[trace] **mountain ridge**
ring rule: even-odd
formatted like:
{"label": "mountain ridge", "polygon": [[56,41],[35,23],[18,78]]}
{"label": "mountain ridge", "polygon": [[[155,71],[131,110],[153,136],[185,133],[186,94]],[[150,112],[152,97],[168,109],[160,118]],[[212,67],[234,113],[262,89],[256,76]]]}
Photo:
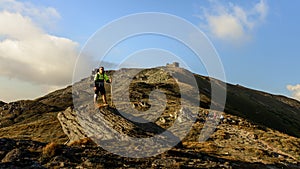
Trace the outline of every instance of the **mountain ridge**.
{"label": "mountain ridge", "polygon": [[[290,131],[282,130],[288,128],[290,128],[285,126],[293,124],[296,127],[300,128],[300,102],[292,98],[289,98],[285,96],[272,94],[262,91],[249,88],[243,86],[226,83],[227,89],[227,95],[225,107],[224,111],[230,114],[235,115],[251,120],[255,123],[267,126],[285,133],[290,134],[294,136],[300,137],[300,129],[294,129]],[[72,86],[67,86],[67,87],[51,92],[43,96],[30,101],[35,101],[51,106],[56,110],[53,111],[61,111],[73,106],[72,95]],[[200,94],[200,107],[209,108],[211,103],[210,100],[210,86],[209,77],[194,74],[199,88]],[[283,116],[285,111],[289,113],[284,115],[289,116],[285,120],[285,124],[279,120],[283,117],[277,114],[275,119],[279,125],[274,126],[268,123],[265,123],[267,118],[274,115],[271,113],[279,111]],[[267,117],[263,117],[266,119],[261,120],[259,114],[260,116],[259,108],[257,113],[256,108],[258,105],[264,108],[264,111],[269,113]],[[9,103],[3,103],[1,107],[4,109],[8,106],[12,109],[10,106],[26,100],[21,100]],[[89,77],[88,78],[82,79],[81,82],[92,84]],[[274,110],[273,105],[284,107],[284,109]],[[236,102],[241,102],[242,98],[244,102],[245,108],[236,104],[242,104]],[[107,71],[110,76],[114,71]],[[270,109],[271,110],[266,110],[265,106]],[[292,119],[296,117],[296,121]],[[254,101],[257,102],[254,105]],[[92,88],[89,89],[92,91]],[[268,100],[272,100],[271,102]]]}
{"label": "mountain ridge", "polygon": [[[224,112],[219,112],[224,118],[205,142],[199,142],[200,132],[206,122],[214,118],[210,112],[211,100],[210,77],[193,74],[198,85],[200,105],[196,120],[187,136],[183,138],[181,147],[175,147],[165,153],[146,159],[135,160],[112,155],[95,144],[92,140],[86,139],[86,134],[79,135],[75,128],[81,127],[79,123],[75,123],[76,109],[85,110],[83,113],[109,116],[107,120],[121,133],[127,133],[131,136],[144,137],[143,132],[149,137],[159,130],[167,129],[173,125],[179,111],[177,103],[180,96],[175,83],[183,83],[186,88],[190,87],[185,77],[187,70],[179,68],[171,68],[175,73],[179,74],[181,78],[174,80],[171,75],[159,68],[153,68],[140,71],[136,74],[132,74],[131,69],[122,69],[123,76],[133,77],[129,88],[131,105],[141,112],[149,110],[148,97],[152,90],[157,86],[167,95],[167,107],[159,118],[152,118],[154,122],[143,128],[143,124],[131,123],[129,119],[122,116],[114,107],[110,108],[94,109],[92,101],[93,91],[91,85],[93,81],[89,76],[70,86],[55,91],[33,100],[22,100],[0,105],[0,141],[3,146],[0,149],[0,167],[6,168],[19,159],[10,159],[9,155],[25,149],[30,160],[26,162],[21,152],[19,158],[24,160],[26,166],[35,164],[40,167],[55,168],[55,167],[66,168],[70,167],[95,168],[102,166],[114,166],[118,168],[140,168],[144,167],[151,168],[164,167],[180,168],[184,167],[203,168],[255,168],[259,167],[288,168],[300,168],[300,140],[299,125],[300,102],[280,95],[275,95],[241,86],[227,83],[227,99]],[[80,96],[84,100],[83,107],[74,107],[73,100]],[[111,103],[110,85],[106,85],[108,102]],[[53,146],[53,154],[48,154],[43,150]],[[111,76],[117,71],[107,71],[107,75]],[[157,125],[150,133],[145,129],[150,128]],[[113,164],[113,159],[121,162]],[[116,90],[125,91],[121,88]],[[28,144],[26,140],[31,140]],[[29,152],[28,147],[32,147]],[[77,159],[72,158],[72,154]],[[97,162],[100,158],[102,162]]]}

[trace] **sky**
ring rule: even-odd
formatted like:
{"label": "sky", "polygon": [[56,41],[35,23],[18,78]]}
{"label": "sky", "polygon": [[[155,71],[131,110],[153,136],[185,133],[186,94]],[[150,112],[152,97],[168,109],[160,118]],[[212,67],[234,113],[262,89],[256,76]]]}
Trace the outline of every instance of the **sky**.
{"label": "sky", "polygon": [[[125,1],[117,0],[106,1],[100,0],[83,1],[65,0],[30,0],[26,1],[8,0],[0,0],[0,100],[8,102],[24,99],[35,99],[57,89],[70,85],[74,80],[74,72],[81,71],[80,77],[88,75],[94,67],[99,64],[99,60],[129,67],[147,67],[164,65],[175,60],[190,68],[195,74],[210,75],[204,62],[199,62],[195,53],[181,41],[162,34],[144,33],[121,39],[115,44],[109,46],[118,35],[126,31],[132,31],[139,27],[135,21],[123,23],[115,29],[106,34],[100,31],[114,24],[121,23],[124,18],[145,13],[153,13],[172,16],[193,26],[203,33],[205,42],[209,43],[214,48],[222,66],[227,82],[278,95],[282,95],[300,100],[300,80],[299,76],[300,68],[300,56],[298,51],[300,47],[300,9],[299,11],[300,1],[294,0],[283,1],[257,0],[250,1],[234,0],[225,1],[217,0],[129,0]],[[192,36],[191,32],[179,30],[185,25],[179,24],[175,26],[162,21],[159,30]],[[158,27],[150,24],[160,22],[141,17],[141,22],[150,27]],[[104,53],[104,46],[111,47],[108,53]],[[197,42],[201,41],[195,37],[190,38]]]}

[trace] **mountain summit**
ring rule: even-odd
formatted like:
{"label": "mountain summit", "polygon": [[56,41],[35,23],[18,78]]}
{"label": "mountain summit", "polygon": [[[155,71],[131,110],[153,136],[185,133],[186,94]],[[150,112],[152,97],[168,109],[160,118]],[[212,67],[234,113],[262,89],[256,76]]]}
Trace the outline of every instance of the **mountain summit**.
{"label": "mountain summit", "polygon": [[[88,77],[66,88],[55,91],[35,100],[24,100],[0,104],[0,157],[1,161],[0,168],[74,168],[168,168],[172,167],[179,168],[300,168],[300,103],[296,100],[251,89],[238,85],[226,84],[227,98],[224,111],[210,110],[211,105],[215,103],[211,99],[211,81],[223,88],[225,83],[208,77],[192,74],[193,78],[190,79],[191,72],[178,67],[169,67],[170,71],[166,72],[164,67],[150,69],[123,69],[116,71],[107,71],[108,75],[114,77],[114,81],[120,81],[117,89],[106,84],[109,107],[95,108],[93,101],[92,79]],[[166,134],[158,137],[156,141],[147,143],[142,146],[133,144],[125,140],[131,138],[144,139],[156,137],[162,133]],[[205,127],[213,125],[216,118],[218,123],[210,132],[207,139],[200,141],[201,132]],[[132,158],[115,155],[111,152],[119,153],[136,154],[141,153],[149,158]],[[186,103],[195,103],[187,109],[181,108]],[[179,133],[185,130],[189,131],[182,138]],[[194,119],[189,129],[187,126],[190,119]],[[195,97],[194,92],[188,91],[198,90],[199,94]],[[196,110],[188,116],[187,110]],[[191,83],[195,79],[197,89]],[[130,79],[130,83],[126,86],[126,79]],[[161,150],[162,152],[151,152],[151,150]],[[113,138],[119,138],[123,142],[119,142]],[[188,99],[182,103],[182,98]],[[111,93],[115,99],[111,100]],[[157,116],[156,111],[162,113]],[[171,148],[162,149],[167,146]]]}

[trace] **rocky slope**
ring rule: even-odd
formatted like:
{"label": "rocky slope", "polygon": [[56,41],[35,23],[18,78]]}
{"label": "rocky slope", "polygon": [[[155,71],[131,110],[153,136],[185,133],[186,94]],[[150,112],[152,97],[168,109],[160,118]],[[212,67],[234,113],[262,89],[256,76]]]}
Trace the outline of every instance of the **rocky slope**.
{"label": "rocky slope", "polygon": [[[89,77],[71,86],[54,92],[35,100],[24,100],[0,105],[0,157],[1,161],[0,168],[110,168],[247,168],[300,168],[300,141],[299,137],[300,125],[300,103],[292,99],[249,89],[238,85],[227,84],[227,100],[224,112],[218,112],[208,113],[211,102],[210,95],[210,78],[194,74],[200,94],[200,107],[190,107],[190,109],[197,108],[194,114],[194,122],[184,137],[180,138],[181,142],[166,152],[145,158],[137,158],[123,157],[111,153],[107,149],[121,146],[123,152],[140,152],[138,150],[150,155],[150,149],[161,149],[158,144],[150,144],[146,148],[127,142],[124,137],[120,138],[126,146],[121,145],[113,139],[115,135],[110,135],[115,131],[124,135],[137,138],[150,138],[164,132],[170,132],[164,137],[160,137],[158,141],[173,145],[167,140],[177,140],[178,133],[186,129],[184,124],[176,126],[178,120],[183,124],[193,117],[181,116],[185,109],[180,108],[180,100],[183,95],[178,91],[183,90],[187,92],[195,89],[190,80],[188,71],[178,68],[174,68],[168,73],[159,68],[140,71],[129,69],[122,69],[116,78],[121,79],[132,78],[129,88],[130,98],[129,106],[123,95],[125,90],[122,85],[126,83],[121,81],[121,87],[114,89],[113,95],[117,98],[111,107],[96,109],[92,102],[93,91],[90,86],[92,82]],[[203,142],[199,141],[202,134],[202,129],[214,125],[222,115],[222,119],[216,128],[211,127],[212,133],[207,140]],[[165,98],[160,96],[156,99],[160,102],[166,101],[165,108],[161,108],[157,102],[150,102],[152,91],[158,89],[165,94]],[[111,103],[110,85],[106,85],[108,102]],[[151,111],[156,105],[161,114],[157,115]],[[130,113],[130,107],[139,111]],[[112,75],[117,73],[112,71],[107,73]],[[146,119],[151,122],[138,121]],[[186,95],[191,97],[193,92]],[[188,102],[195,102],[191,98]],[[177,83],[184,87],[178,87]],[[177,79],[171,78],[176,75]],[[100,139],[105,141],[96,142]]]}

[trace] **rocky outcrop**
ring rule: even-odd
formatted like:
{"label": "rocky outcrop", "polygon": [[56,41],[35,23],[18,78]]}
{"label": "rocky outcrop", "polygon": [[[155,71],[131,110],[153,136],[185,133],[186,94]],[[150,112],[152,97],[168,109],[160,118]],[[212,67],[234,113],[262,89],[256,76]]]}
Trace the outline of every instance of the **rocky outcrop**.
{"label": "rocky outcrop", "polygon": [[[111,146],[115,144],[112,142],[120,142],[124,143],[128,142],[128,145],[132,143],[131,137],[138,138],[149,138],[164,132],[165,134],[159,137],[156,137],[155,141],[149,141],[147,145],[143,144],[145,151],[155,146],[159,149],[157,142],[164,142],[162,146],[171,145],[173,141],[180,142],[178,138],[158,125],[152,122],[146,123],[140,123],[132,121],[124,117],[114,108],[108,107],[104,107],[99,109],[95,109],[93,105],[89,105],[84,107],[79,110],[73,110],[70,108],[66,109],[64,112],[60,112],[57,117],[59,120],[65,133],[70,138],[68,143],[72,143],[81,139],[88,137],[93,139],[96,143],[101,144],[104,142],[110,142]],[[131,151],[130,148],[126,151]],[[140,143],[134,142],[138,145]],[[128,113],[126,116],[129,117]]]}
{"label": "rocky outcrop", "polygon": [[66,111],[60,112],[58,113],[57,117],[61,125],[64,132],[68,137],[69,138],[67,142],[65,144],[73,142],[87,137],[79,121],[78,120],[76,113],[70,107],[65,110]]}
{"label": "rocky outcrop", "polygon": [[[189,156],[194,156],[194,161],[190,163],[189,167],[222,166],[229,169],[232,165],[236,165],[242,168],[253,167],[265,167],[269,164],[275,168],[281,165],[273,163],[276,161],[292,168],[300,167],[299,153],[300,139],[289,136],[261,125],[255,124],[248,120],[239,117],[224,113],[220,114],[216,112],[212,114],[208,114],[208,110],[201,109],[193,127],[187,135],[181,142],[181,146],[176,146],[166,153],[175,153],[177,157],[188,152]],[[134,153],[137,148],[150,156],[152,149],[162,149],[158,143],[163,142],[168,143],[168,138],[163,137],[155,144],[147,141],[147,145],[138,146],[129,141],[126,136],[137,138],[150,138],[168,130],[160,126],[168,126],[173,123],[172,119],[176,118],[179,120],[177,112],[168,116],[163,116],[154,123],[139,123],[128,119],[134,119],[123,112],[120,114],[115,108],[109,107],[96,108],[92,105],[86,105],[77,110],[69,108],[63,112],[59,113],[58,117],[65,132],[70,139],[70,143],[78,141],[85,138],[91,138],[100,147],[104,146],[107,149],[114,147],[118,149],[118,145],[121,142],[127,146],[120,151],[126,151],[127,154]],[[201,141],[201,132],[205,125],[211,125],[216,118],[221,118],[220,123],[206,141]],[[174,158],[167,158],[162,161],[158,159],[153,161],[152,166],[161,167],[167,167],[180,165]],[[229,162],[233,159],[238,159],[247,163]],[[201,156],[195,156],[197,152],[205,152],[211,155],[204,154]],[[177,138],[169,132],[169,138],[176,140]],[[209,158],[203,165],[197,164],[206,161],[202,158]],[[251,165],[248,163],[256,163],[256,165]],[[184,109],[178,112],[183,113]],[[174,130],[180,130],[179,127]],[[263,164],[257,163],[262,162]]]}

